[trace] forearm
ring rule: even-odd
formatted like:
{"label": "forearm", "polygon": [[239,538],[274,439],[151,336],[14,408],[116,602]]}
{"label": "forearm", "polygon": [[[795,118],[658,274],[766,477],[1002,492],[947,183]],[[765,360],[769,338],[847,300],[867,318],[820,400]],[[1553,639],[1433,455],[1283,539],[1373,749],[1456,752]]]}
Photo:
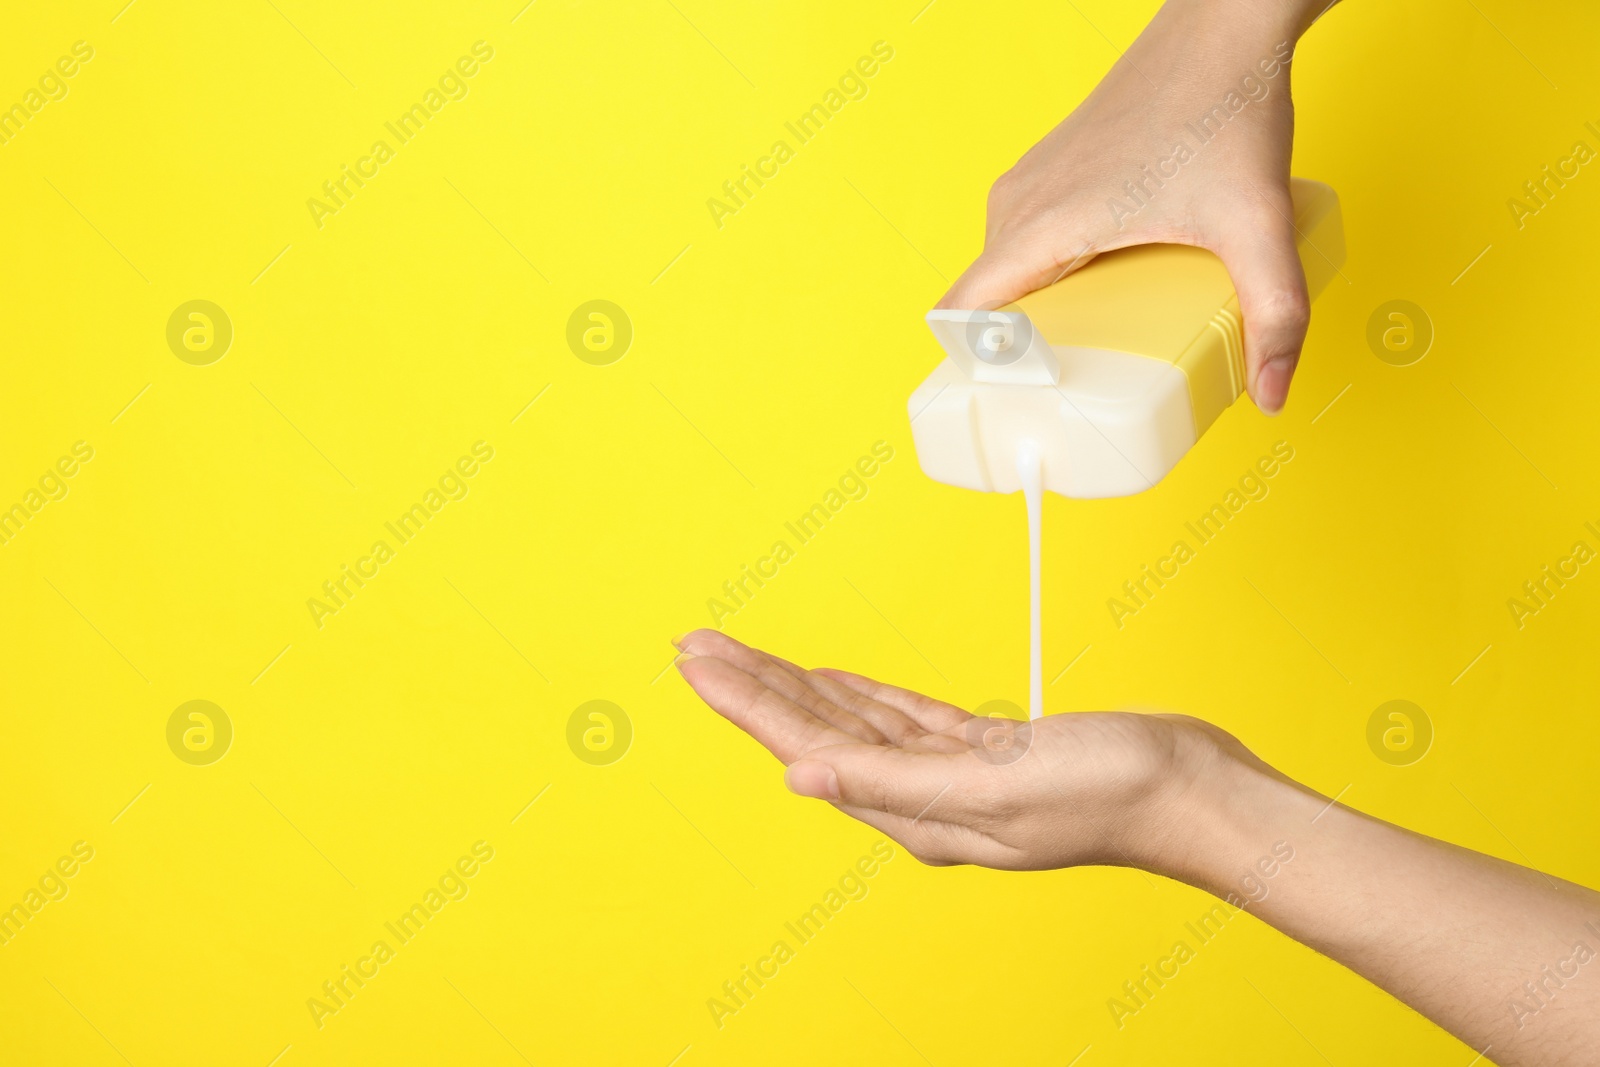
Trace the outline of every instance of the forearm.
{"label": "forearm", "polygon": [[1194,813],[1192,834],[1172,869],[1176,876],[1246,909],[1295,939],[1357,971],[1501,1066],[1594,1063],[1600,1049],[1600,895],[1581,886],[1423,836],[1353,811],[1263,770],[1240,764],[1185,801]]}
{"label": "forearm", "polygon": [[1253,36],[1258,34],[1275,35],[1294,41],[1304,34],[1315,21],[1339,0],[1321,0],[1166,0],[1157,18],[1180,18],[1195,24],[1213,26],[1231,33]]}
{"label": "forearm", "polygon": [[681,672],[707,702],[759,740],[786,765],[785,782],[795,793],[827,801],[892,837],[921,861],[1029,871],[1113,862],[1147,869],[1205,889],[1356,971],[1504,1067],[1600,1063],[1600,893],[1416,834],[1350,810],[1276,773],[1219,727],[1182,715],[1115,712],[1050,715],[1024,724],[973,716],[949,704],[847,672],[807,670],[749,648],[716,631],[699,630],[679,640]]}

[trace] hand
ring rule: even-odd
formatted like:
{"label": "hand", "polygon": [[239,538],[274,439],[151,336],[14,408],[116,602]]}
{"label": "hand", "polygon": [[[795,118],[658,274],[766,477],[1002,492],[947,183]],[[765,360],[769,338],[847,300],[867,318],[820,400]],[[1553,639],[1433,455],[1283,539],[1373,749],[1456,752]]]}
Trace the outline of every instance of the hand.
{"label": "hand", "polygon": [[840,810],[883,831],[928,865],[975,864],[1002,869],[1035,870],[1090,864],[1133,866],[1175,874],[1188,844],[1178,817],[1198,779],[1214,780],[1217,766],[1252,758],[1224,731],[1185,716],[1123,713],[1065,714],[1030,722],[976,717],[948,703],[840,670],[809,670],[746,646],[717,631],[702,629],[678,639],[680,672],[703,700],[788,765],[784,780],[792,792],[833,802]]}
{"label": "hand", "polygon": [[1084,102],[995,183],[990,193],[984,251],[938,303],[942,309],[993,309],[1056,281],[1105,251],[1145,243],[1182,243],[1206,248],[1221,257],[1238,291],[1244,326],[1248,391],[1260,409],[1272,415],[1282,408],[1308,330],[1310,302],[1296,246],[1288,179],[1293,130],[1288,61],[1297,38],[1326,4],[1291,0],[1171,0]]}
{"label": "hand", "polygon": [[[1506,1066],[1592,1063],[1600,1034],[1600,984],[1568,972],[1594,958],[1589,938],[1600,935],[1600,893],[1374,820],[1292,781],[1255,758],[1227,733],[1196,719],[1156,714],[1063,714],[1027,723],[975,717],[950,704],[843,671],[802,669],[709,629],[677,638],[680,671],[701,698],[788,764],[785,781],[798,794],[822,799],[889,835],[926,864],[971,863],[1006,869],[1044,869],[1085,864],[1136,866],[1201,887],[1356,971]],[[1552,966],[1565,975],[1554,998],[1523,996],[1533,983],[1557,981]]]}

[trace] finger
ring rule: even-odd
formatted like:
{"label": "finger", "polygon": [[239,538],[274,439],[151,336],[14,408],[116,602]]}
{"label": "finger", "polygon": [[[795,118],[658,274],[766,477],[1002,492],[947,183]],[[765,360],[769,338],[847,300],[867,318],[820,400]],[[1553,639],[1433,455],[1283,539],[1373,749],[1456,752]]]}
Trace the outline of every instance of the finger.
{"label": "finger", "polygon": [[1302,350],[1310,318],[1310,302],[1292,220],[1293,205],[1286,192],[1260,190],[1259,208],[1228,218],[1218,250],[1238,294],[1244,329],[1247,382],[1252,398],[1263,412],[1274,415],[1282,408]]}
{"label": "finger", "polygon": [[798,678],[773,657],[714,630],[702,629],[685,636],[683,646],[688,654],[710,656],[731,664],[817,717],[867,743],[878,744],[886,740],[886,735],[875,726],[851,711],[830,702],[814,688]]}
{"label": "finger", "polygon": [[714,657],[692,657],[678,663],[680,673],[705,703],[750,735],[787,765],[814,748],[859,743],[857,738],[820,719],[734,666]]}
{"label": "finger", "polygon": [[796,794],[918,819],[937,807],[940,819],[960,821],[965,810],[962,801],[964,792],[957,783],[970,773],[977,762],[971,755],[913,754],[895,748],[857,744],[815,747],[786,769],[785,785]]}
{"label": "finger", "polygon": [[777,656],[770,656],[772,660],[802,683],[814,690],[831,705],[844,709],[875,728],[889,741],[897,745],[902,745],[927,733],[921,725],[899,708],[883,703],[849,687],[825,672],[807,670]]}
{"label": "finger", "polygon": [[805,668],[780,656],[757,649],[750,650],[764,657],[789,674],[800,683],[813,690],[827,703],[850,713],[878,730],[884,739],[899,744],[921,735],[923,731],[917,723],[898,709],[875,701],[827,676]]}
{"label": "finger", "polygon": [[913,691],[888,684],[854,673],[832,668],[818,668],[813,673],[835,680],[847,687],[873,700],[897,709],[908,716],[927,732],[939,733],[961,725],[971,717],[969,713],[956,706]]}
{"label": "finger", "polygon": [[987,247],[934,306],[940,309],[974,310],[998,308],[1036,290],[1050,285],[1092,261],[1096,253],[1087,242],[1077,242],[1064,256],[1030,250],[1014,239]]}

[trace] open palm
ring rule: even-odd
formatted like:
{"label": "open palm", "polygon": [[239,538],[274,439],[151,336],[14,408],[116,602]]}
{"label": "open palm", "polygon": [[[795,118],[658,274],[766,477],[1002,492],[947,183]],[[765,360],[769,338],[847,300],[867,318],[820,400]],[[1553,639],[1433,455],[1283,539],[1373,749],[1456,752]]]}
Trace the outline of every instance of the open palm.
{"label": "open palm", "polygon": [[1238,743],[1207,724],[1183,716],[1125,713],[1086,713],[1049,716],[1033,722],[975,716],[951,704],[848,672],[829,669],[809,670],[741,643],[717,631],[701,629],[677,639],[680,672],[703,700],[787,765],[786,784],[797,794],[831,801],[842,811],[887,833],[927,864],[971,863],[1003,869],[1045,869],[1084,864],[1148,866],[1161,830],[1161,808],[1206,761]]}

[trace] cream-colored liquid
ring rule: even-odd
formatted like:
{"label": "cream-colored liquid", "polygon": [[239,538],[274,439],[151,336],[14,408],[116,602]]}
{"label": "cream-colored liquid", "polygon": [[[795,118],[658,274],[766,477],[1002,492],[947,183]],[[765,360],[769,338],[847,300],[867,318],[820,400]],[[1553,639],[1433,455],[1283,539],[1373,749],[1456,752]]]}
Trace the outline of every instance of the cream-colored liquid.
{"label": "cream-colored liquid", "polygon": [[1034,440],[1025,439],[1018,444],[1017,467],[1026,506],[1028,526],[1030,581],[1030,719],[1037,719],[1043,716],[1041,616],[1041,554],[1043,485],[1040,451]]}

